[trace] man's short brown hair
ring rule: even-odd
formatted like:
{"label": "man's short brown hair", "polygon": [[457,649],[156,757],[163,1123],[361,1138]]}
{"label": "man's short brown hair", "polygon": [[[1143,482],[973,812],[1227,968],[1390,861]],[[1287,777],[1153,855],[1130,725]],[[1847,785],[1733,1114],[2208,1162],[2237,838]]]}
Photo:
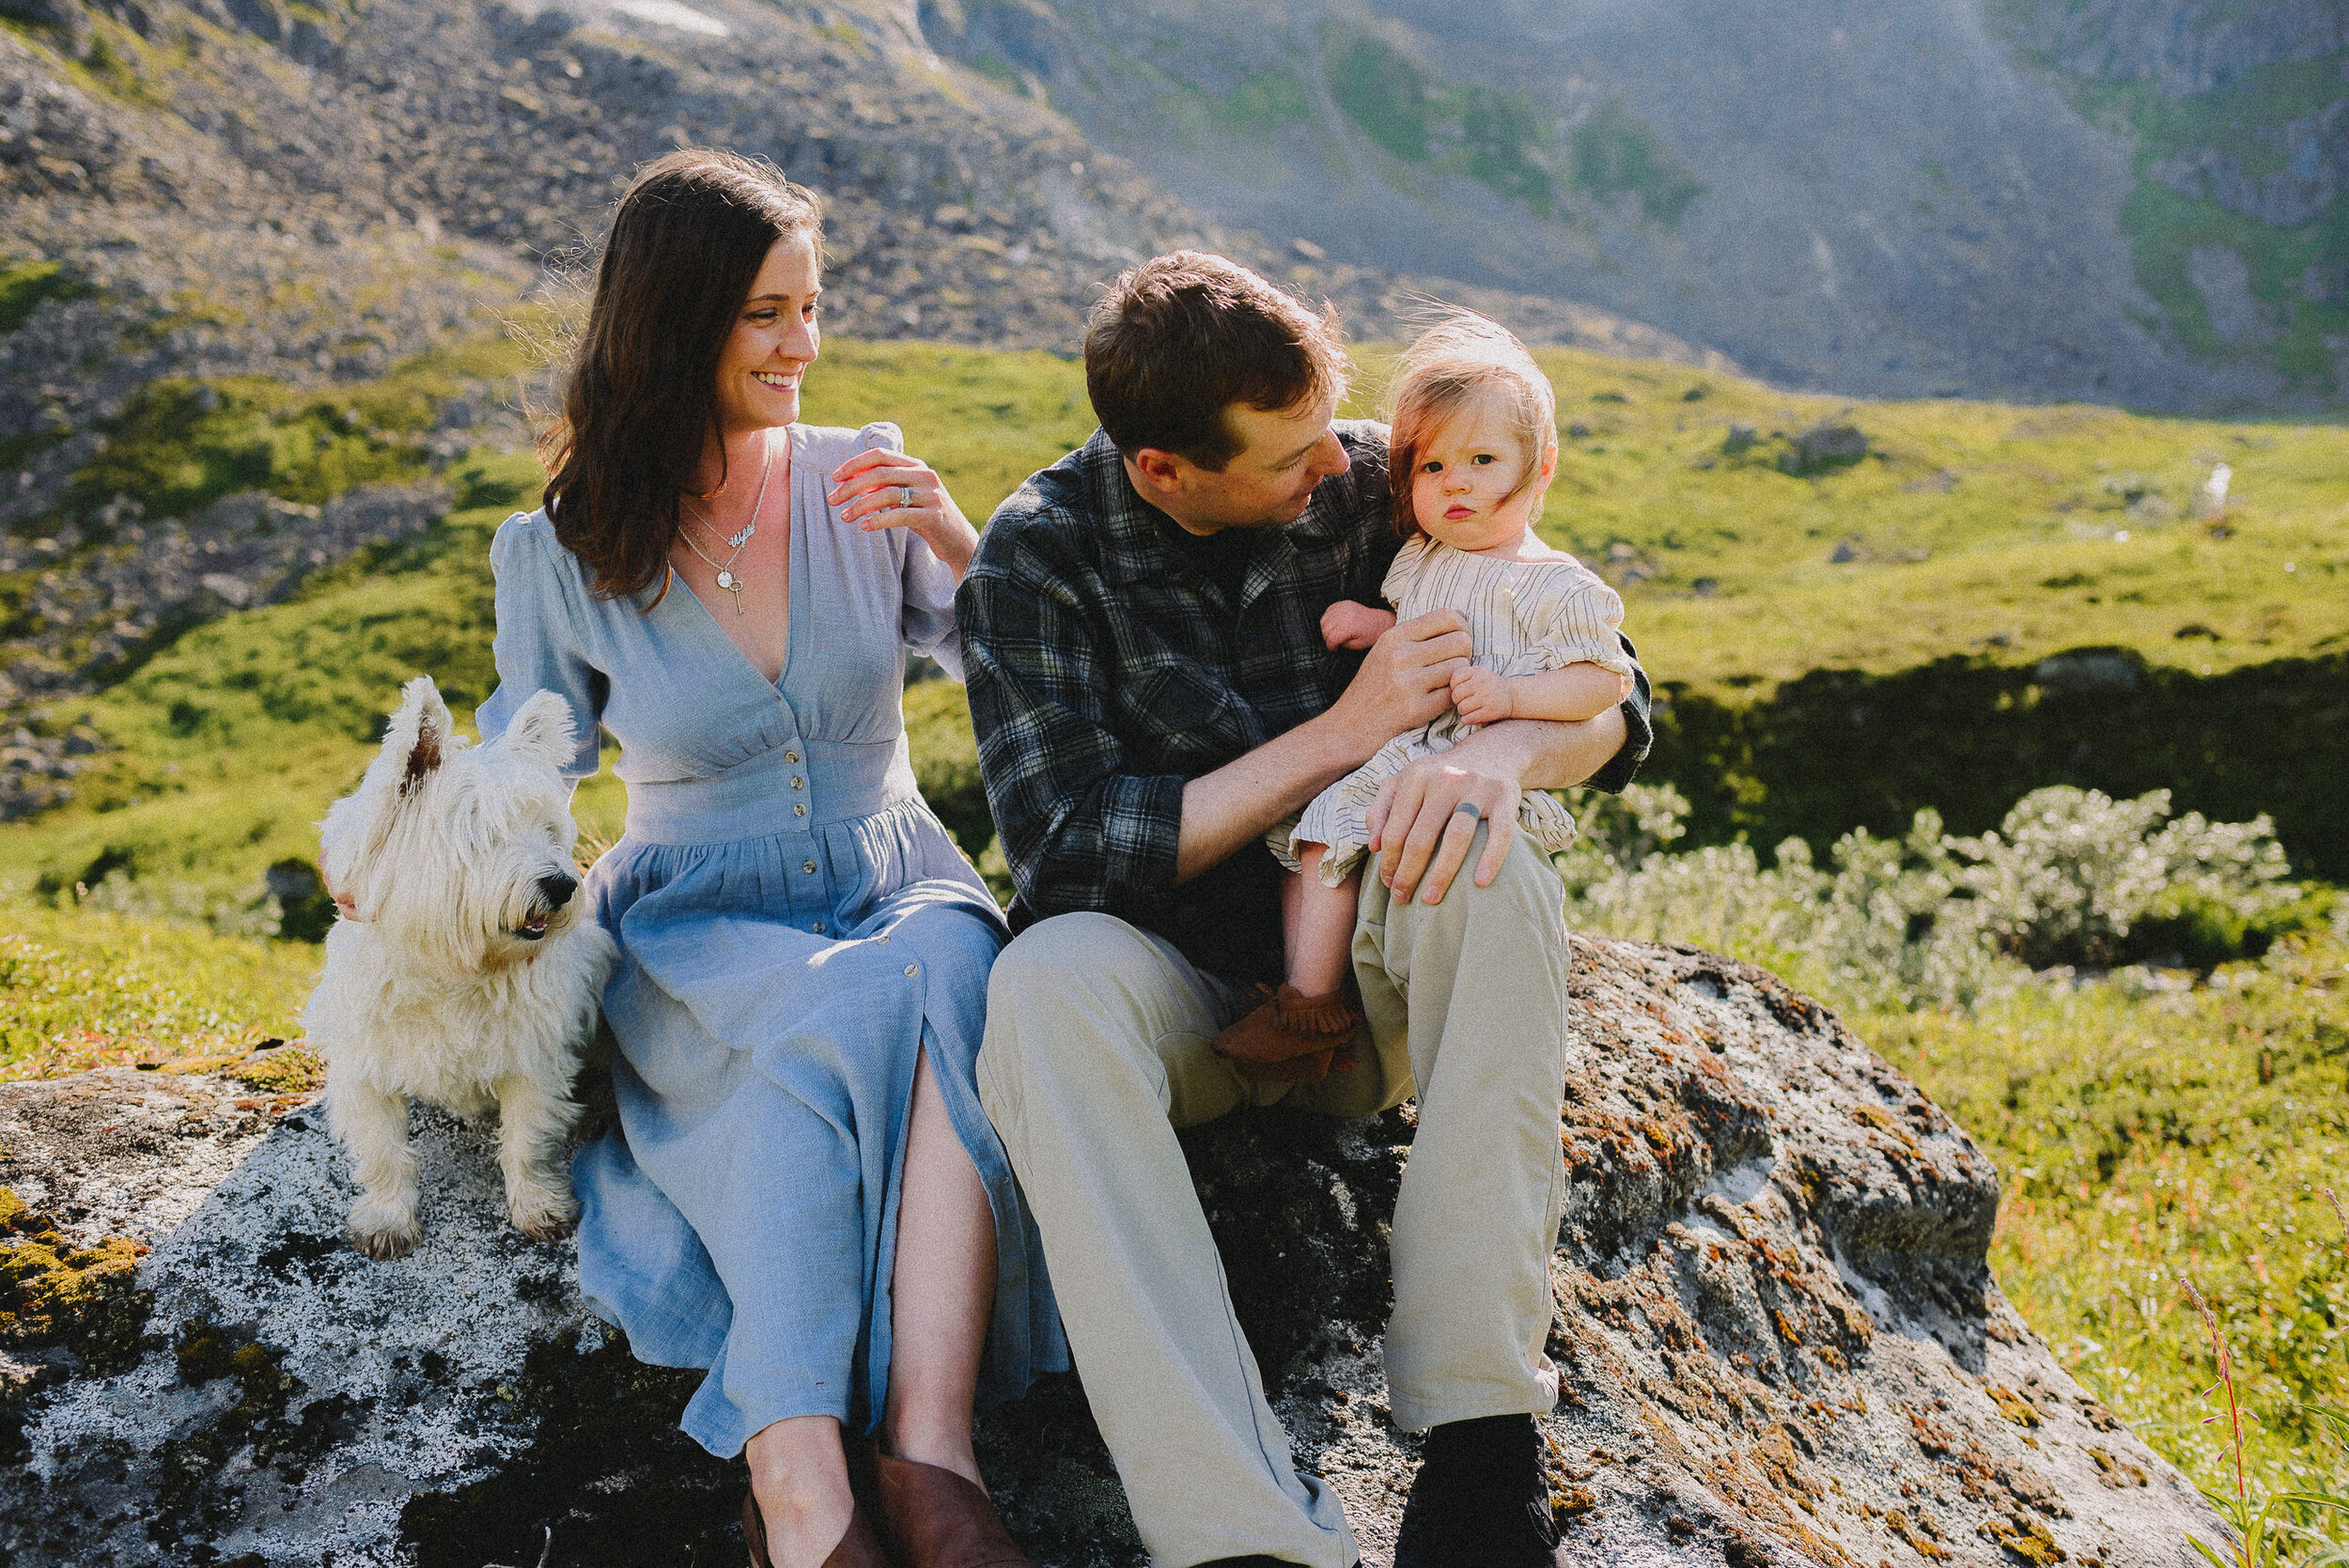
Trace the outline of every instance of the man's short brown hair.
{"label": "man's short brown hair", "polygon": [[1320,315],[1250,270],[1211,252],[1179,251],[1153,258],[1120,274],[1091,312],[1084,347],[1089,399],[1105,432],[1127,458],[1151,447],[1178,455],[1204,469],[1219,472],[1242,448],[1224,413],[1235,403],[1268,411],[1289,410],[1314,396],[1343,396],[1346,368],[1334,308],[1325,305]]}

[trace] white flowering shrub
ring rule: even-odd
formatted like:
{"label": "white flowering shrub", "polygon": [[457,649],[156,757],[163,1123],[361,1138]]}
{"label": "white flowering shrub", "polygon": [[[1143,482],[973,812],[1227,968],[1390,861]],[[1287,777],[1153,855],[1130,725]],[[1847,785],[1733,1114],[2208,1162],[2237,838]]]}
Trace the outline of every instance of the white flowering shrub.
{"label": "white flowering shrub", "polygon": [[2037,967],[2064,960],[2111,964],[2139,923],[2194,919],[2240,931],[2259,916],[2295,901],[2301,891],[2288,880],[2289,865],[2265,815],[2247,823],[2213,824],[2195,813],[2170,821],[2170,791],[2157,789],[2132,800],[2116,800],[2096,791],[2060,786],[2032,792],[2009,812],[1999,830],[1980,837],[1948,839],[1952,851],[1968,862],[1959,884],[1981,904],[1980,921],[2004,950]]}
{"label": "white flowering shrub", "polygon": [[2255,923],[2301,898],[2268,819],[2215,825],[2195,813],[2170,820],[2166,789],[2125,801],[2063,785],[2038,790],[2021,800],[1995,831],[1972,838],[1947,834],[1937,812],[1918,812],[1907,835],[1893,841],[1859,830],[1839,838],[1824,869],[1800,838],[1781,843],[1768,866],[1744,843],[1672,853],[1688,804],[1671,785],[1633,786],[1617,799],[1584,791],[1573,801],[1582,837],[1558,860],[1571,924],[1627,938],[1691,942],[1764,963],[1853,1007],[1965,1006],[2025,982],[2032,968],[2065,962],[2110,965],[2129,955],[2132,935],[2201,933],[2204,944],[2239,947]]}
{"label": "white flowering shrub", "polygon": [[182,926],[205,927],[219,935],[264,938],[279,936],[284,913],[278,898],[259,889],[242,901],[219,897],[194,883],[179,882],[159,885],[135,879],[120,868],[110,871],[98,885],[76,889],[73,900],[79,907]]}

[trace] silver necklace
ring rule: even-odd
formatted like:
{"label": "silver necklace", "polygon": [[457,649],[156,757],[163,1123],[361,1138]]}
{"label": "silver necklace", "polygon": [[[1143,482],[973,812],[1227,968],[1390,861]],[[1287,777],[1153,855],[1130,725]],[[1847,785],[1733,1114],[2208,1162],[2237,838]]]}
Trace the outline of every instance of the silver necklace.
{"label": "silver necklace", "polygon": [[[744,582],[732,569],[734,562],[755,533],[771,473],[772,447],[770,442],[767,450],[766,462],[749,522],[734,535],[723,536],[726,544],[732,547],[732,553],[722,563],[713,558],[695,542],[690,530],[683,533],[685,541],[693,552],[715,569],[717,585],[732,595],[738,615],[746,613],[740,597]],[[720,537],[715,529],[692,504],[680,493],[680,502],[703,528],[715,539]]]}

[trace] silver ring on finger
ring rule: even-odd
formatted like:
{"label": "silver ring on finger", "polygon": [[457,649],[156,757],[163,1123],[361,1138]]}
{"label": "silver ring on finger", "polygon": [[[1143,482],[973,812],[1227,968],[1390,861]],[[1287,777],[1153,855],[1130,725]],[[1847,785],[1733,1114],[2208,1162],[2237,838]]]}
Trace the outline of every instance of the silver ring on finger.
{"label": "silver ring on finger", "polygon": [[915,508],[914,492],[910,487],[902,485],[898,488],[899,508],[910,510]]}
{"label": "silver ring on finger", "polygon": [[1464,813],[1468,814],[1475,824],[1485,821],[1485,813],[1483,808],[1472,800],[1461,800],[1454,809],[1453,815],[1456,816]]}

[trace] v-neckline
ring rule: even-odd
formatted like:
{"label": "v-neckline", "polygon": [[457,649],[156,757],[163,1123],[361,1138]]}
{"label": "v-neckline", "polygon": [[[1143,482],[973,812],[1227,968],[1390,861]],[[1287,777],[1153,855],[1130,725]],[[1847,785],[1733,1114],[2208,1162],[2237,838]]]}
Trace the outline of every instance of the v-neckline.
{"label": "v-neckline", "polygon": [[804,508],[799,504],[802,427],[796,424],[786,427],[788,471],[786,483],[787,549],[786,596],[786,620],[784,661],[771,683],[752,658],[725,630],[714,611],[670,565],[667,568],[674,579],[670,589],[683,587],[686,598],[697,608],[710,631],[753,676],[781,700],[801,635],[801,590],[805,539]]}

